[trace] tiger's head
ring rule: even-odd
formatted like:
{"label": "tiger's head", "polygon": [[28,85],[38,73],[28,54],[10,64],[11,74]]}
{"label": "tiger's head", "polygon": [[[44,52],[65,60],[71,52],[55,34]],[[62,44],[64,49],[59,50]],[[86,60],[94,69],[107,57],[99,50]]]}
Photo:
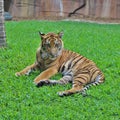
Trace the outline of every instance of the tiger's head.
{"label": "tiger's head", "polygon": [[41,57],[44,59],[48,59],[49,57],[50,60],[54,60],[59,56],[62,54],[63,46],[63,42],[61,38],[62,38],[63,34],[63,32],[59,32],[58,34],[52,33],[48,33],[46,34],[39,32],[41,39],[41,47],[40,51],[41,53]]}

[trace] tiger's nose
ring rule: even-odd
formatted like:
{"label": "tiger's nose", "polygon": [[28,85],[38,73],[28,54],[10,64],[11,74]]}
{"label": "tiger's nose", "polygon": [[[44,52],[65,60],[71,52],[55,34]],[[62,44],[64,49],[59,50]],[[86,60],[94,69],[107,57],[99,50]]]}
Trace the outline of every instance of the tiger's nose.
{"label": "tiger's nose", "polygon": [[55,55],[53,56],[57,57],[57,55]]}

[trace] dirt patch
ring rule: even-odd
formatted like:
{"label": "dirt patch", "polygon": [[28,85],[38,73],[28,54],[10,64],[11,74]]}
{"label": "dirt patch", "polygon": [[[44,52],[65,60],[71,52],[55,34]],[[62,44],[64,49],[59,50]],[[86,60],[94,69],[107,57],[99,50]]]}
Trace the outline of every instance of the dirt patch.
{"label": "dirt patch", "polygon": [[44,17],[30,17],[29,18],[27,17],[28,18],[24,17],[17,18],[19,17],[15,17],[11,20],[17,21],[26,20],[46,20],[50,21],[48,20],[52,21],[56,21],[60,20],[67,21],[73,21],[88,22],[94,23],[105,24],[120,24],[120,19],[115,19],[111,18],[111,19],[104,18],[100,18],[88,17],[83,16],[77,17],[79,16],[65,17],[59,17],[61,16],[58,17],[54,16],[56,17],[51,16],[48,16]]}

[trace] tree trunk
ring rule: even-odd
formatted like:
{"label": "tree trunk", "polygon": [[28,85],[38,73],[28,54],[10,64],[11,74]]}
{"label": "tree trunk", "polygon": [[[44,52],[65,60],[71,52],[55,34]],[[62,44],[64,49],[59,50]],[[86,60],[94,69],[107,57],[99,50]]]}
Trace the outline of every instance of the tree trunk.
{"label": "tree trunk", "polygon": [[4,27],[4,0],[0,0],[0,47],[7,45],[6,44],[6,39]]}

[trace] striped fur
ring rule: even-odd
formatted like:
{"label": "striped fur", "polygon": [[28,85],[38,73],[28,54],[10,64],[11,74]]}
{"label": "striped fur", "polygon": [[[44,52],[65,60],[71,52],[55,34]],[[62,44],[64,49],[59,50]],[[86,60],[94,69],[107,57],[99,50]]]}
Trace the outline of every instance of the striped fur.
{"label": "striped fur", "polygon": [[[27,67],[21,71],[16,73],[16,76],[19,76],[24,74],[29,75],[29,73],[33,71],[39,69],[44,71],[39,75],[36,77],[34,81],[36,85],[40,87],[44,85],[52,85],[59,84],[64,85],[62,84],[72,83],[72,89],[59,92],[58,91],[59,96],[65,96],[80,92],[80,93],[84,94],[87,89],[91,86],[93,85],[97,85],[104,82],[104,76],[103,74],[93,61],[92,61],[81,55],[77,53],[67,50],[66,51],[63,47],[62,35],[64,34],[61,32],[57,34],[53,33],[50,33],[46,34],[40,33],[41,39],[42,41],[40,46],[37,51],[36,56],[36,62],[33,64]],[[63,77],[59,80],[50,80],[50,78],[58,72],[62,74]]]}

